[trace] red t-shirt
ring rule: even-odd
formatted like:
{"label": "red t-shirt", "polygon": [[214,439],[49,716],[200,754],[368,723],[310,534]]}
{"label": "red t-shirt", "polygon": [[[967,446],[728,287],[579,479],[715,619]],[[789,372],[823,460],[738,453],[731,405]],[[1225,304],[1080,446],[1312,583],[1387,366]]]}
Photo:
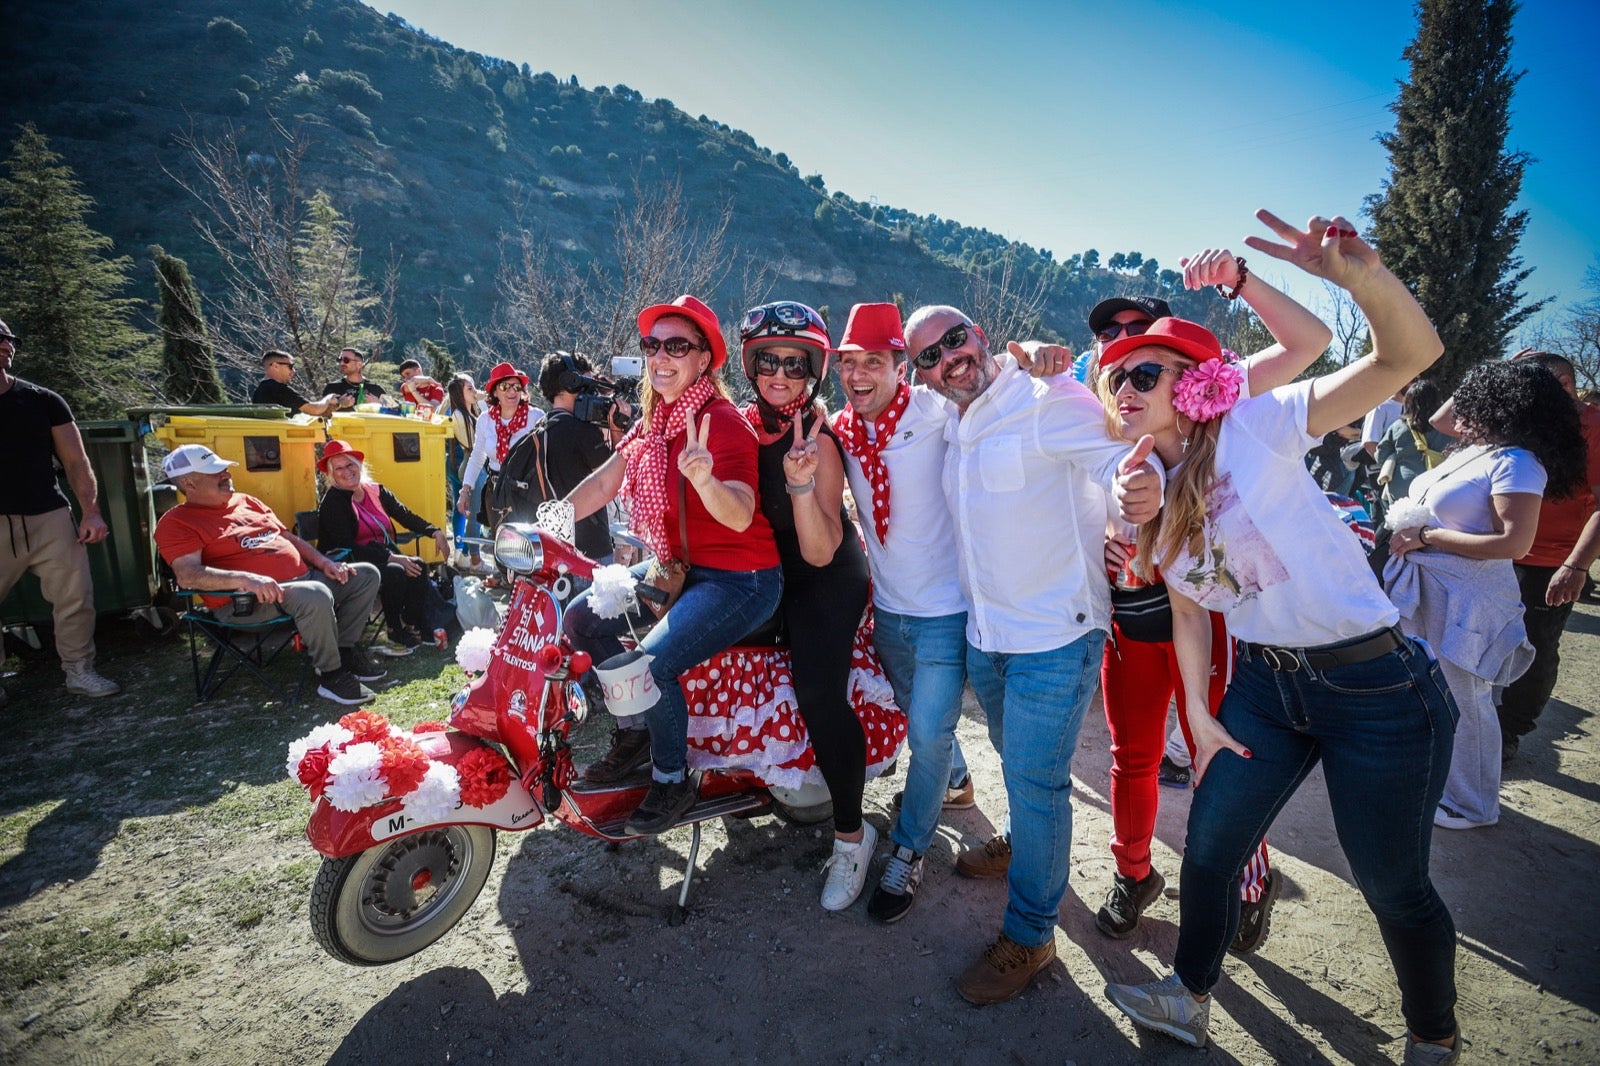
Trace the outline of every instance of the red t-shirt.
{"label": "red t-shirt", "polygon": [[444,388],[437,383],[414,385],[411,381],[403,383],[400,390],[403,398],[415,404],[427,403],[436,406],[443,403],[446,394]]}
{"label": "red t-shirt", "polygon": [[[169,563],[200,550],[202,563],[211,568],[247,572],[282,582],[303,578],[308,569],[297,548],[283,535],[287,529],[270,509],[258,499],[239,492],[221,507],[202,507],[187,502],[165,513],[158,523],[154,537],[159,553]],[[227,602],[227,597],[206,596],[205,601],[213,607]]]}
{"label": "red t-shirt", "polygon": [[[688,507],[689,564],[739,572],[776,567],[780,562],[772,531],[758,504],[749,527],[738,532],[711,517],[693,486],[685,483],[685,497]],[[750,424],[732,403],[718,396],[703,408],[700,417],[710,414],[711,421],[705,444],[713,455],[713,475],[720,481],[742,483],[758,493],[758,441]],[[677,461],[686,444],[686,434],[679,434],[668,444],[668,470],[672,472],[665,522],[668,537],[678,558],[685,557],[680,542],[677,484]]]}
{"label": "red t-shirt", "polygon": [[1587,456],[1583,486],[1566,499],[1554,501],[1547,499],[1542,503],[1535,541],[1527,555],[1516,561],[1522,564],[1543,567],[1556,567],[1565,562],[1596,506],[1593,486],[1600,485],[1600,407],[1580,403],[1580,423],[1587,448]]}

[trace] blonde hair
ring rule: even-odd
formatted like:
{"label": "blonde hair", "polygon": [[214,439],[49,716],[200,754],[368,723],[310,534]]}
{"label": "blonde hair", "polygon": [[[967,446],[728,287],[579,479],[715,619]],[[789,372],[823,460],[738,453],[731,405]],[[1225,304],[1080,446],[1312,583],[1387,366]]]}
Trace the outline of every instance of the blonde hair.
{"label": "blonde hair", "polygon": [[[1144,580],[1154,580],[1154,564],[1165,570],[1169,562],[1185,544],[1192,555],[1198,555],[1203,549],[1203,526],[1206,515],[1206,495],[1215,478],[1215,464],[1221,417],[1202,423],[1195,423],[1178,413],[1178,421],[1190,423],[1183,462],[1175,474],[1168,477],[1163,507],[1154,518],[1139,527],[1136,536],[1137,553],[1134,563],[1134,571]],[[1103,404],[1108,432],[1118,439],[1125,439],[1123,425],[1110,384],[1111,373],[1101,373],[1096,388]],[[1170,356],[1177,362],[1180,373],[1197,365],[1193,360],[1172,349],[1158,345],[1151,345],[1137,351],[1153,350]]]}
{"label": "blonde hair", "polygon": [[[640,387],[640,417],[645,426],[649,427],[656,404],[662,402],[660,396],[651,385],[650,375],[646,372],[643,376]],[[694,320],[685,315],[665,314],[658,317],[657,322],[670,318],[686,323],[694,332],[701,350],[705,351],[708,356],[713,356],[709,340],[705,333]],[[724,398],[730,398],[730,393],[721,376],[720,369],[712,370],[709,366],[704,375],[709,377],[715,391]]]}

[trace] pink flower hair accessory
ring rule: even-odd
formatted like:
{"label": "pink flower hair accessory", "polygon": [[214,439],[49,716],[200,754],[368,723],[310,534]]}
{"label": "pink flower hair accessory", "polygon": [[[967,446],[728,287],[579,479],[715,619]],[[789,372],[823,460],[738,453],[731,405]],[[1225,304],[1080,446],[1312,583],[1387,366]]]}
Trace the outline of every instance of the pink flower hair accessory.
{"label": "pink flower hair accessory", "polygon": [[1238,366],[1220,359],[1211,359],[1200,363],[1180,374],[1174,387],[1173,404],[1177,411],[1198,423],[1211,421],[1231,409],[1239,398],[1244,377]]}

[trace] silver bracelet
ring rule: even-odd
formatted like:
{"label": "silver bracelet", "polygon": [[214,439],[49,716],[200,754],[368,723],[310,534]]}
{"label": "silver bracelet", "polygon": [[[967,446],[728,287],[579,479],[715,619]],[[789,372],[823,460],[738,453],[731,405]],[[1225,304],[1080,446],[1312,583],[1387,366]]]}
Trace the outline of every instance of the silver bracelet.
{"label": "silver bracelet", "polygon": [[786,482],[785,488],[787,493],[792,496],[797,496],[811,493],[815,487],[815,479],[814,477],[803,485],[796,485]]}

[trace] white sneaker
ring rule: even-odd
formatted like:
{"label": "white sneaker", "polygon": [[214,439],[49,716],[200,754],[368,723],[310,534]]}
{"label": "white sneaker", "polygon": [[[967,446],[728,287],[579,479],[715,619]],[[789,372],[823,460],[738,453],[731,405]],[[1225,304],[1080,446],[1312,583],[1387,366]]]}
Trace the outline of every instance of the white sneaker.
{"label": "white sneaker", "polygon": [[66,671],[66,688],[68,692],[94,697],[103,697],[115,694],[121,691],[120,685],[95,672],[91,666]]}
{"label": "white sneaker", "polygon": [[863,835],[861,840],[853,843],[835,839],[833,852],[824,867],[827,873],[821,899],[822,908],[829,911],[840,911],[849,907],[859,896],[863,890],[877,841],[876,829],[869,823],[863,822]]}

